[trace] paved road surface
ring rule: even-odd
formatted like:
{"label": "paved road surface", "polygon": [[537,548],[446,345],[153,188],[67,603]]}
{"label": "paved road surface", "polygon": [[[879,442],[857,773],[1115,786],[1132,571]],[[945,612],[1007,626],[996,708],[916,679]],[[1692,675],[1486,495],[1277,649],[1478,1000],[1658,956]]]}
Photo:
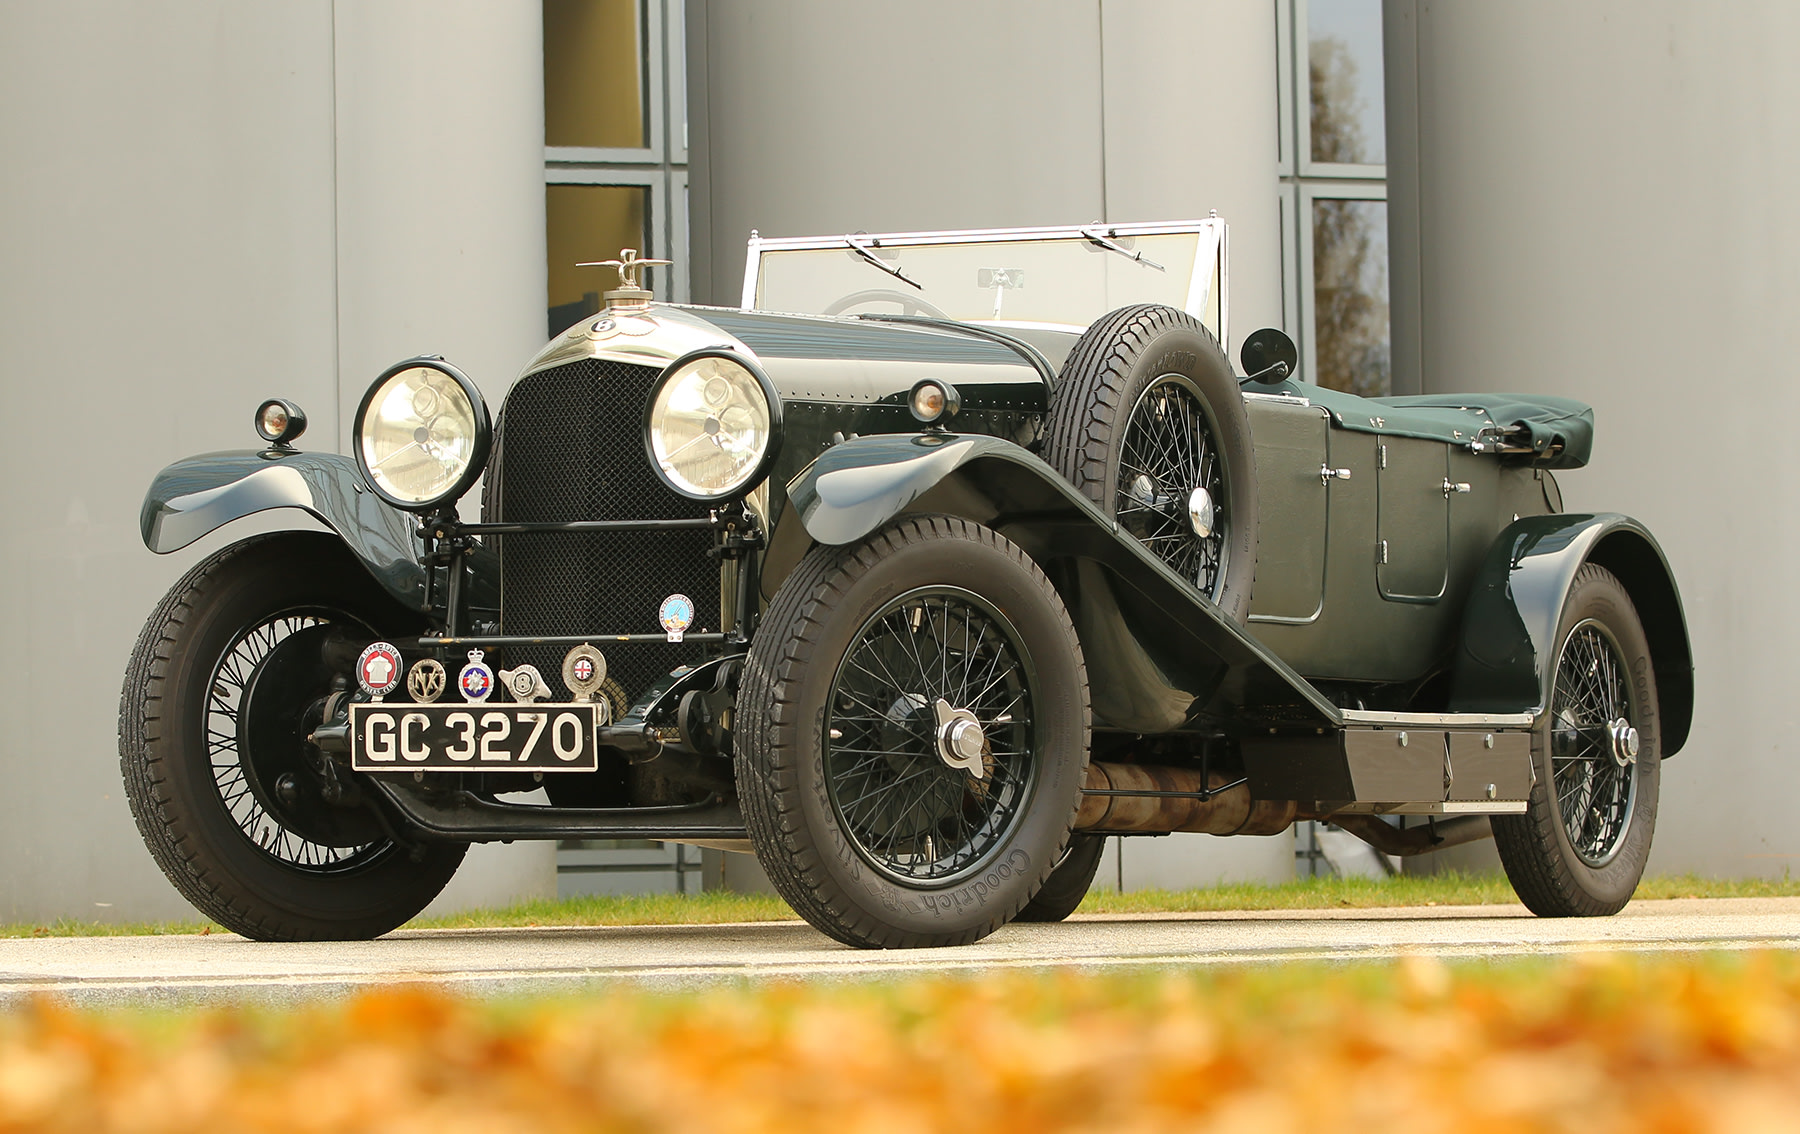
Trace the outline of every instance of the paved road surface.
{"label": "paved road surface", "polygon": [[551,993],[624,980],[657,987],[684,987],[738,979],[861,978],[1018,967],[1077,967],[1086,969],[1377,958],[1415,951],[1448,957],[1562,953],[1603,949],[1650,951],[1800,947],[1800,898],[1640,901],[1615,918],[1543,920],[1517,906],[1217,913],[1186,915],[1080,917],[1058,925],[1015,925],[965,948],[875,952],[840,947],[799,922],[710,926],[401,931],[371,943],[257,944],[231,935],[0,940],[0,1001],[42,991],[85,1002],[114,1003],[220,998],[287,999],[335,995],[369,984],[397,981],[435,982],[472,994]]}

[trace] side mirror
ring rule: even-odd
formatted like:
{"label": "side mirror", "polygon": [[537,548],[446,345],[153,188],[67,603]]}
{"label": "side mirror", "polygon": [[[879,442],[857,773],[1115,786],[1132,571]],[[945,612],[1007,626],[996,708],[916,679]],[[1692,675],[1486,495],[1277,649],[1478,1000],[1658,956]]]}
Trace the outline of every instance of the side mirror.
{"label": "side mirror", "polygon": [[1240,351],[1240,359],[1246,376],[1239,381],[1273,383],[1292,377],[1297,373],[1298,351],[1292,339],[1280,329],[1264,328],[1250,335],[1244,342]]}

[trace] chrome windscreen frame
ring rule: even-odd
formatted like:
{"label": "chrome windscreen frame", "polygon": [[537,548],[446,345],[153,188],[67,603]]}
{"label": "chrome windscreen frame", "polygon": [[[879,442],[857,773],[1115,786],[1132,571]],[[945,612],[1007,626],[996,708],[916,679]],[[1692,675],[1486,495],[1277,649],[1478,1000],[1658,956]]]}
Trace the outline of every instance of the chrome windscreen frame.
{"label": "chrome windscreen frame", "polygon": [[[1229,319],[1228,242],[1226,221],[1216,215],[1205,219],[1123,224],[1101,223],[1068,226],[848,234],[787,238],[766,238],[753,230],[748,242],[741,305],[746,310],[757,308],[762,256],[765,252],[828,250],[848,247],[853,240],[873,249],[895,244],[917,246],[1009,242],[1110,239],[1162,235],[1199,234],[1200,240],[1184,310],[1214,328],[1222,349],[1229,351],[1228,323]],[[1210,263],[1211,271],[1202,270],[1201,265]]]}

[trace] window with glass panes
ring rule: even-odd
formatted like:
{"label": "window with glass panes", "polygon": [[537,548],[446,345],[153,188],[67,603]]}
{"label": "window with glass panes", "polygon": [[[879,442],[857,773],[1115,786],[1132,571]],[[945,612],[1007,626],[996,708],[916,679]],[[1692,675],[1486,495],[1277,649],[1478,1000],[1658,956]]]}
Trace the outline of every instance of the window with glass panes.
{"label": "window with glass panes", "polygon": [[[578,267],[580,263],[615,259],[625,247],[674,263],[645,271],[645,283],[664,301],[688,299],[687,164],[682,0],[543,0],[546,218],[547,335],[552,337],[599,310],[604,292],[619,286],[613,269]],[[563,840],[556,848],[560,897],[600,893],[685,892],[701,888],[701,852],[695,848],[638,840]]]}
{"label": "window with glass panes", "polygon": [[1302,351],[1302,377],[1321,385],[1366,395],[1384,395],[1392,391],[1388,287],[1388,241],[1382,0],[1276,0],[1281,154],[1280,167],[1285,318]]}
{"label": "window with glass panes", "polygon": [[645,282],[661,299],[687,299],[687,160],[682,0],[543,0],[548,335],[554,335],[599,309],[603,293],[618,285],[609,269],[581,268],[577,264],[617,258],[622,248],[636,248],[643,256],[673,260],[671,267],[648,269]]}

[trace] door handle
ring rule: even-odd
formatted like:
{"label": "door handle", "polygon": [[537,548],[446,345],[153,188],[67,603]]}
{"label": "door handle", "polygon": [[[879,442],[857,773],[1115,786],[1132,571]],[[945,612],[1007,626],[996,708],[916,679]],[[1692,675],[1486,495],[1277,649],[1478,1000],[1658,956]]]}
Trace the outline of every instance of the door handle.
{"label": "door handle", "polygon": [[1352,478],[1352,470],[1348,468],[1334,468],[1326,464],[1321,467],[1319,474],[1322,486],[1328,484],[1331,479],[1347,480]]}
{"label": "door handle", "polygon": [[1442,489],[1446,497],[1454,494],[1468,494],[1471,490],[1471,484],[1467,482],[1451,482],[1447,477],[1443,480]]}

